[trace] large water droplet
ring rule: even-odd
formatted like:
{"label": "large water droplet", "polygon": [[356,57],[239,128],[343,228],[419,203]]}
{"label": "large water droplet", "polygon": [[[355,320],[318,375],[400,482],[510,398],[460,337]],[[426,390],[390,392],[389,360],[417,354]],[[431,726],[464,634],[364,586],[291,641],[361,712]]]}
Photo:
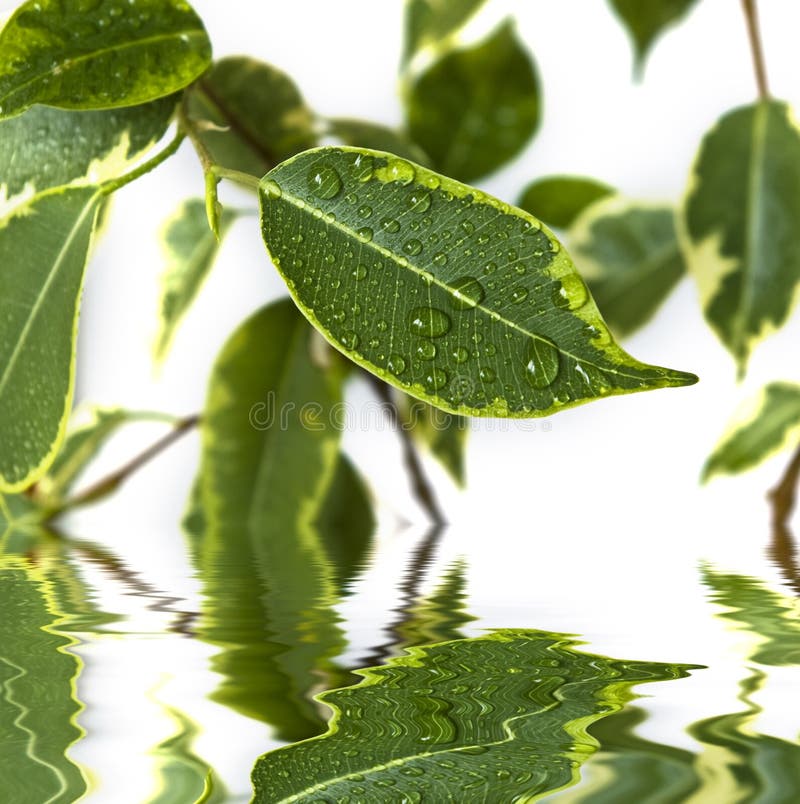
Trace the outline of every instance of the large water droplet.
{"label": "large water droplet", "polygon": [[390,181],[396,181],[403,185],[407,185],[413,181],[415,177],[415,171],[412,164],[402,159],[390,159],[387,165],[387,172]]}
{"label": "large water droplet", "polygon": [[496,378],[496,373],[492,368],[488,367],[483,367],[479,369],[479,378],[484,382],[493,382]]}
{"label": "large water droplet", "polygon": [[343,346],[349,349],[355,349],[358,345],[359,341],[359,337],[355,332],[351,331],[347,331],[341,335],[340,340]]}
{"label": "large water droplet", "polygon": [[357,235],[360,240],[364,242],[368,242],[372,240],[373,236],[373,230],[368,227],[363,227],[357,230]]}
{"label": "large water droplet", "polygon": [[381,226],[384,231],[391,233],[395,233],[399,231],[401,227],[399,222],[395,219],[387,218],[383,218],[381,221]]}
{"label": "large water droplet", "polygon": [[478,280],[472,277],[465,276],[455,280],[451,286],[452,290],[452,294],[450,301],[453,307],[457,309],[464,309],[473,308],[479,304],[485,298],[485,292],[483,287]]}
{"label": "large water droplet", "polygon": [[587,287],[581,278],[576,274],[567,274],[560,279],[560,283],[556,288],[553,294],[553,301],[558,306],[573,311],[579,309],[587,302],[589,297]]}
{"label": "large water droplet", "polygon": [[441,267],[447,264],[448,258],[446,254],[442,252],[440,252],[434,255],[433,260],[434,264]]}
{"label": "large water droplet", "polygon": [[353,277],[358,281],[363,280],[367,275],[368,271],[367,266],[363,264],[358,264],[352,273]]}
{"label": "large water droplet", "polygon": [[427,337],[439,337],[445,335],[451,328],[452,322],[449,316],[444,312],[436,308],[430,307],[417,307],[412,310],[410,318],[410,323],[411,331],[415,334]]}
{"label": "large water droplet", "polygon": [[521,286],[517,286],[512,290],[511,295],[511,301],[516,304],[524,301],[528,296],[528,291],[525,287]]}
{"label": "large water droplet", "polygon": [[319,163],[311,168],[307,176],[307,183],[309,188],[314,195],[323,199],[329,199],[334,197],[342,190],[342,183],[339,174],[332,168],[322,163]]}
{"label": "large water droplet", "polygon": [[443,387],[448,381],[448,376],[444,370],[436,368],[434,368],[425,376],[424,381],[426,386],[429,390],[436,391]]}
{"label": "large water droplet", "polygon": [[554,342],[542,336],[537,336],[526,346],[524,359],[527,379],[535,388],[545,388],[552,384],[558,375],[560,366],[560,357],[558,349]]}
{"label": "large water droplet", "polygon": [[427,191],[421,190],[415,190],[410,193],[407,200],[407,204],[410,210],[419,213],[424,213],[431,207],[431,196]]}
{"label": "large water droplet", "polygon": [[466,362],[469,358],[470,354],[466,348],[462,347],[458,347],[453,351],[452,355],[457,363],[462,363]]}
{"label": "large water droplet", "polygon": [[390,355],[388,363],[388,368],[393,374],[398,375],[402,374],[406,368],[406,361],[401,355],[394,353]]}
{"label": "large water droplet", "polygon": [[367,205],[363,205],[358,208],[357,212],[360,217],[364,218],[368,218],[374,213],[371,207]]}
{"label": "large water droplet", "polygon": [[403,247],[404,252],[412,256],[416,256],[421,252],[423,247],[421,241],[415,238],[413,238],[405,243]]}
{"label": "large water droplet", "polygon": [[437,352],[436,347],[430,340],[422,340],[417,347],[416,353],[419,358],[425,360],[431,360],[435,357]]}
{"label": "large water droplet", "polygon": [[374,171],[374,161],[373,157],[367,154],[358,154],[353,161],[352,166],[352,172],[355,178],[361,182],[365,182],[372,178]]}

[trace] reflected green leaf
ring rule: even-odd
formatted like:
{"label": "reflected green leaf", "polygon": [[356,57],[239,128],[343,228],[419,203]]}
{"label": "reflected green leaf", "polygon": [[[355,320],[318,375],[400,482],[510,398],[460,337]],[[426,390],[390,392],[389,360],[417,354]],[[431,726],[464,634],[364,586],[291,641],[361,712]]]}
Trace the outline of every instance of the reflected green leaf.
{"label": "reflected green leaf", "polygon": [[273,261],[302,312],[336,348],[362,367],[409,394],[449,412],[462,415],[526,417],[541,416],[603,396],[695,383],[695,376],[639,363],[616,345],[571,260],[553,235],[527,214],[471,188],[388,154],[362,149],[330,148],[310,150],[281,164],[262,179],[260,190],[262,234]]}
{"label": "reflected green leaf", "polygon": [[55,187],[79,184],[95,184],[120,176],[132,167],[139,157],[158,141],[166,131],[175,109],[177,99],[170,97],[132,108],[101,111],[76,112],[37,106],[14,118],[0,121],[0,208],[7,210],[37,194]]}
{"label": "reflected green leaf", "polygon": [[75,642],[58,629],[64,615],[57,607],[51,585],[44,573],[30,559],[7,553],[0,555],[0,595],[3,601],[3,616],[0,620],[0,737],[4,749],[0,753],[0,776],[7,801],[74,802],[87,791],[87,782],[81,770],[69,757],[69,749],[83,735],[75,720],[82,707],[74,692],[76,680],[81,668],[80,661],[67,650]]}
{"label": "reflected green leaf", "polygon": [[469,420],[465,417],[453,415],[418,400],[408,398],[408,408],[404,416],[413,438],[425,445],[448,472],[458,486],[464,487],[466,481],[465,472],[465,451],[469,428]]}
{"label": "reflected green leaf", "polygon": [[645,60],[652,46],[665,30],[679,22],[699,0],[610,0],[611,6],[624,24],[632,40],[635,51],[635,69],[639,75],[643,70]]}
{"label": "reflected green leaf", "polygon": [[211,56],[211,46],[200,19],[184,0],[137,0],[135,5],[106,0],[88,3],[83,0],[30,0],[19,6],[0,32],[0,117],[13,116],[38,103],[68,109],[106,109],[140,104],[172,94],[188,85],[208,68]]}
{"label": "reflected green leaf", "polygon": [[4,220],[0,220],[0,281],[3,291],[0,301],[0,491],[19,492],[40,478],[52,462],[64,436],[73,395],[78,311],[86,263],[97,209],[103,196],[94,186],[47,192],[18,207]]}
{"label": "reflected green leaf", "polygon": [[763,101],[728,112],[704,138],[695,164],[683,212],[686,237],[685,250],[689,268],[697,282],[706,319],[736,360],[740,375],[744,373],[751,350],[759,340],[783,325],[789,315],[800,277],[800,231],[795,223],[800,219],[800,131],[787,105],[777,101]]}
{"label": "reflected green leaf", "polygon": [[728,426],[724,434],[705,464],[702,473],[703,481],[720,474],[735,474],[748,470],[769,457],[796,444],[800,439],[800,385],[776,381],[763,388],[757,398],[749,403],[746,410],[741,413]]}
{"label": "reflected green leaf", "polygon": [[451,0],[406,0],[403,64],[406,64],[419,51],[427,47],[435,47],[440,46],[469,20],[487,0],[459,0],[455,3]]}
{"label": "reflected green leaf", "polygon": [[215,261],[221,240],[237,216],[236,212],[226,208],[222,211],[218,236],[210,230],[207,217],[205,199],[191,199],[182,203],[176,212],[165,224],[162,235],[166,260],[166,267],[161,279],[160,316],[159,327],[154,346],[154,357],[157,363],[163,361],[170,347],[178,326],[198,294]]}
{"label": "reflected green leaf", "polygon": [[361,120],[341,118],[333,118],[328,120],[328,127],[330,135],[345,145],[387,152],[423,165],[429,165],[429,160],[425,153],[403,132],[378,124]]}
{"label": "reflected green leaf", "polygon": [[445,174],[465,182],[479,178],[496,170],[520,152],[532,137],[538,127],[541,111],[539,81],[532,58],[519,40],[511,22],[506,22],[479,45],[448,53],[409,84],[405,94],[407,127],[411,137],[431,159],[435,168]]}
{"label": "reflected green leaf", "polygon": [[616,334],[626,336],[647,323],[687,271],[677,236],[674,210],[668,206],[653,206],[612,198],[594,204],[578,219],[570,233],[569,243],[574,258],[588,284],[594,298],[605,319]]}
{"label": "reflected green leaf", "polygon": [[215,162],[226,167],[260,177],[279,162],[316,144],[313,115],[292,79],[276,67],[247,57],[228,57],[215,63],[212,68],[191,90],[187,98],[190,116],[201,123],[200,138]]}
{"label": "reflected green leaf", "polygon": [[571,226],[582,212],[595,202],[603,198],[614,195],[616,191],[612,187],[591,178],[575,176],[551,176],[531,182],[523,191],[517,205],[530,214],[553,227],[564,228]]}
{"label": "reflected green leaf", "polygon": [[579,764],[598,747],[586,731],[587,725],[620,708],[632,697],[631,686],[641,682],[680,678],[688,672],[686,666],[616,661],[574,650],[574,643],[564,637],[535,631],[502,631],[483,637],[416,648],[385,666],[361,671],[365,679],[355,687],[327,692],[318,697],[335,712],[326,735],[265,754],[256,764],[253,774],[256,803],[307,797],[336,800],[348,797],[363,801],[385,801],[387,788],[394,797],[412,800],[510,800],[535,796],[576,783]]}

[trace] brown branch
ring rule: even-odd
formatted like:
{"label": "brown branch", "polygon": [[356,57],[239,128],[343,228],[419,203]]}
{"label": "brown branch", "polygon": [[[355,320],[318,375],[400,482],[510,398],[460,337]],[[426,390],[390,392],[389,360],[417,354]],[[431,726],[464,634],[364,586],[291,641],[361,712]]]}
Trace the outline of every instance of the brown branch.
{"label": "brown branch", "polygon": [[767,79],[763,49],[756,5],[756,0],[742,0],[742,4],[746,22],[759,98],[764,101],[770,97]]}
{"label": "brown branch", "polygon": [[401,442],[404,462],[410,478],[413,493],[435,526],[440,526],[446,524],[446,519],[440,507],[431,483],[425,473],[410,432],[401,425],[399,412],[392,395],[390,386],[371,373],[367,373],[368,378],[392,425],[397,431]]}
{"label": "brown branch", "polygon": [[49,512],[48,520],[51,520],[66,511],[92,503],[112,493],[137,471],[199,424],[200,418],[197,414],[185,418],[175,423],[173,430],[137,455],[121,467],[95,483],[73,497],[68,499]]}
{"label": "brown branch", "polygon": [[800,480],[800,447],[798,447],[779,482],[768,494],[772,507],[772,540],[769,550],[769,555],[782,571],[785,579],[799,596],[800,594],[800,565],[798,567],[797,552],[788,523],[795,506],[798,484]]}

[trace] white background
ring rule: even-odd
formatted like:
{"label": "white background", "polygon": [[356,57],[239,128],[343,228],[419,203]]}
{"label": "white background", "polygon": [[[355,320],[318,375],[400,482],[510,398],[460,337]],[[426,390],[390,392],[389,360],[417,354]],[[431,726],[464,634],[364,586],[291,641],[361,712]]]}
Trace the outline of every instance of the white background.
{"label": "white background", "polygon": [[[691,747],[681,730],[688,721],[735,708],[736,681],[743,677],[744,636],[724,629],[698,580],[699,561],[779,582],[779,574],[764,558],[770,519],[764,496],[789,458],[785,454],[746,476],[698,487],[700,467],[737,405],[770,379],[798,380],[798,320],[756,350],[745,385],[736,385],[732,361],[701,318],[694,288],[686,279],[648,327],[624,344],[639,359],[699,374],[697,386],[605,400],[549,418],[550,431],[520,432],[510,423],[478,423],[469,443],[467,491],[458,492],[434,463],[428,464],[452,522],[431,577],[459,555],[469,562],[470,608],[479,618],[472,629],[519,625],[583,634],[597,651],[628,658],[705,663],[713,668],[656,694],[642,733]],[[642,84],[632,84],[632,52],[622,27],[601,0],[494,1],[465,34],[479,35],[510,10],[518,14],[520,35],[535,54],[544,89],[544,118],[539,136],[514,163],[480,186],[510,202],[531,179],[556,172],[594,175],[634,198],[680,201],[700,139],[723,112],[754,99],[755,87],[740,4],[734,0],[702,0],[689,18],[655,45]],[[201,409],[210,365],[226,337],[248,313],[285,292],[260,243],[256,219],[239,220],[223,247],[219,262],[183,327],[160,377],[155,377],[149,355],[157,317],[158,277],[163,265],[156,232],[183,197],[202,194],[202,175],[187,145],[177,159],[122,192],[88,275],[80,333],[79,396],[83,401],[190,413]],[[403,118],[396,90],[401,28],[400,0],[294,0],[275,4],[251,0],[198,0],[194,4],[209,29],[217,56],[249,53],[279,66],[295,78],[311,106],[321,114],[357,116],[397,125]],[[209,672],[198,670],[212,650],[202,645],[146,637],[155,622],[129,649],[99,644],[87,649],[90,708],[83,722],[91,734],[75,752],[102,780],[96,799],[140,801],[147,782],[145,749],[168,723],[129,694],[130,708],[105,690],[138,689],[187,708],[206,728],[199,746],[235,790],[246,791],[253,739],[268,745],[265,730],[201,699],[216,684]],[[72,518],[70,530],[107,543],[155,586],[197,599],[177,525],[196,464],[197,442],[193,436],[131,481],[113,501]],[[406,489],[395,441],[390,433],[347,432],[347,447],[372,479],[382,506],[381,537],[375,567],[343,610],[354,639],[354,657],[379,638],[413,534],[395,528],[397,514],[422,521]],[[772,94],[800,103],[799,3],[789,0],[760,0],[763,34]],[[767,709],[760,727],[788,737],[797,732],[780,695],[788,690],[778,673],[761,699]],[[94,474],[114,466],[155,432],[143,427],[116,442]],[[138,601],[115,597],[112,607],[129,609],[136,621]],[[224,197],[247,203],[234,189]]]}

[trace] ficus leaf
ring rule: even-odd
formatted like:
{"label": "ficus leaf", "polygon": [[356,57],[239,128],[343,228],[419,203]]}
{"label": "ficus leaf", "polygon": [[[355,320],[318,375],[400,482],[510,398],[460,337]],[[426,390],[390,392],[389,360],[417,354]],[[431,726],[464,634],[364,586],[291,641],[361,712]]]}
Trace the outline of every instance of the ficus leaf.
{"label": "ficus leaf", "polygon": [[704,138],[694,168],[683,212],[689,270],[697,282],[706,319],[736,360],[740,375],[744,373],[751,350],[756,342],[785,323],[797,294],[800,277],[800,158],[800,131],[787,105],[776,101],[763,101],[728,112]]}
{"label": "ficus leaf", "polygon": [[512,22],[506,22],[485,40],[474,46],[447,54],[409,84],[405,94],[407,126],[410,136],[432,160],[433,168],[462,181],[471,181],[494,171],[520,152],[533,135],[539,123],[541,102],[538,77],[531,57],[517,37]]}
{"label": "ficus leaf", "polygon": [[259,759],[253,771],[254,801],[261,804],[306,800],[385,801],[387,788],[397,801],[528,801],[545,792],[576,783],[579,764],[598,748],[595,740],[585,732],[586,726],[617,710],[632,697],[631,687],[638,682],[669,680],[686,676],[687,666],[618,661],[576,651],[573,642],[559,635],[520,630],[414,648],[385,666],[358,671],[364,678],[357,686],[330,691],[317,697],[334,711],[327,734],[267,753]]}
{"label": "ficus leaf", "polygon": [[327,121],[329,135],[344,145],[388,152],[426,166],[429,164],[429,159],[421,149],[402,132],[382,125],[366,121],[346,118],[332,118]]}
{"label": "ficus leaf", "polygon": [[653,44],[666,29],[680,21],[699,0],[610,0],[610,4],[627,29],[633,43],[635,52],[635,71],[640,75],[643,71],[646,58]]}
{"label": "ficus leaf", "polygon": [[646,323],[685,274],[686,268],[676,230],[675,212],[672,207],[639,203],[616,197],[594,203],[577,221],[570,231],[569,243],[571,251],[605,319],[616,334],[627,335]]}
{"label": "ficus leaf", "polygon": [[352,360],[402,390],[451,413],[466,415],[527,417],[543,415],[602,396],[693,383],[695,376],[636,362],[615,343],[572,262],[553,235],[530,215],[469,187],[388,154],[357,149],[325,148],[306,152],[278,166],[261,181],[260,194],[263,240],[301,310],[332,344]]}
{"label": "ficus leaf", "polygon": [[407,64],[416,53],[424,48],[440,45],[468,21],[487,0],[459,0],[455,3],[450,0],[406,0],[403,64]]}
{"label": "ficus leaf", "polygon": [[729,426],[703,468],[702,477],[704,481],[717,474],[736,474],[747,470],[780,451],[800,443],[800,385],[783,382],[775,382],[764,387],[758,397],[749,403],[746,410],[741,412]]}
{"label": "ficus leaf", "polygon": [[28,0],[18,8],[0,32],[0,117],[13,116],[38,103],[68,109],[105,109],[136,105],[167,96],[185,87],[205,71],[210,63],[211,46],[200,19],[185,0],[137,0],[136,4],[105,0]]}
{"label": "ficus leaf", "polygon": [[259,177],[283,159],[315,145],[314,117],[293,80],[276,67],[247,57],[229,57],[214,63],[211,70],[189,91],[188,105],[191,116],[201,123],[199,136],[216,163]]}
{"label": "ficus leaf", "polygon": [[50,191],[15,209],[7,219],[0,221],[0,274],[3,290],[0,300],[0,491],[12,492],[24,489],[42,476],[52,462],[64,436],[73,393],[78,309],[85,268],[96,212],[103,195],[94,186]]}
{"label": "ficus leaf", "polygon": [[0,216],[14,205],[48,189],[68,185],[90,185],[118,177],[131,168],[141,155],[160,139],[168,127],[176,106],[176,98],[170,97],[132,108],[97,111],[69,111],[36,105],[23,114],[0,122]]}
{"label": "ficus leaf", "polygon": [[166,260],[166,267],[161,279],[160,316],[159,327],[154,346],[154,355],[156,362],[161,362],[166,356],[179,324],[193,302],[212,267],[218,252],[220,241],[236,217],[235,211],[225,207],[220,218],[219,240],[209,228],[204,199],[191,199],[182,203],[174,215],[165,224],[162,235]]}
{"label": "ficus leaf", "polygon": [[580,214],[593,203],[616,192],[612,187],[591,178],[576,176],[551,176],[531,182],[522,193],[517,205],[550,226],[561,228],[566,228],[572,225]]}

